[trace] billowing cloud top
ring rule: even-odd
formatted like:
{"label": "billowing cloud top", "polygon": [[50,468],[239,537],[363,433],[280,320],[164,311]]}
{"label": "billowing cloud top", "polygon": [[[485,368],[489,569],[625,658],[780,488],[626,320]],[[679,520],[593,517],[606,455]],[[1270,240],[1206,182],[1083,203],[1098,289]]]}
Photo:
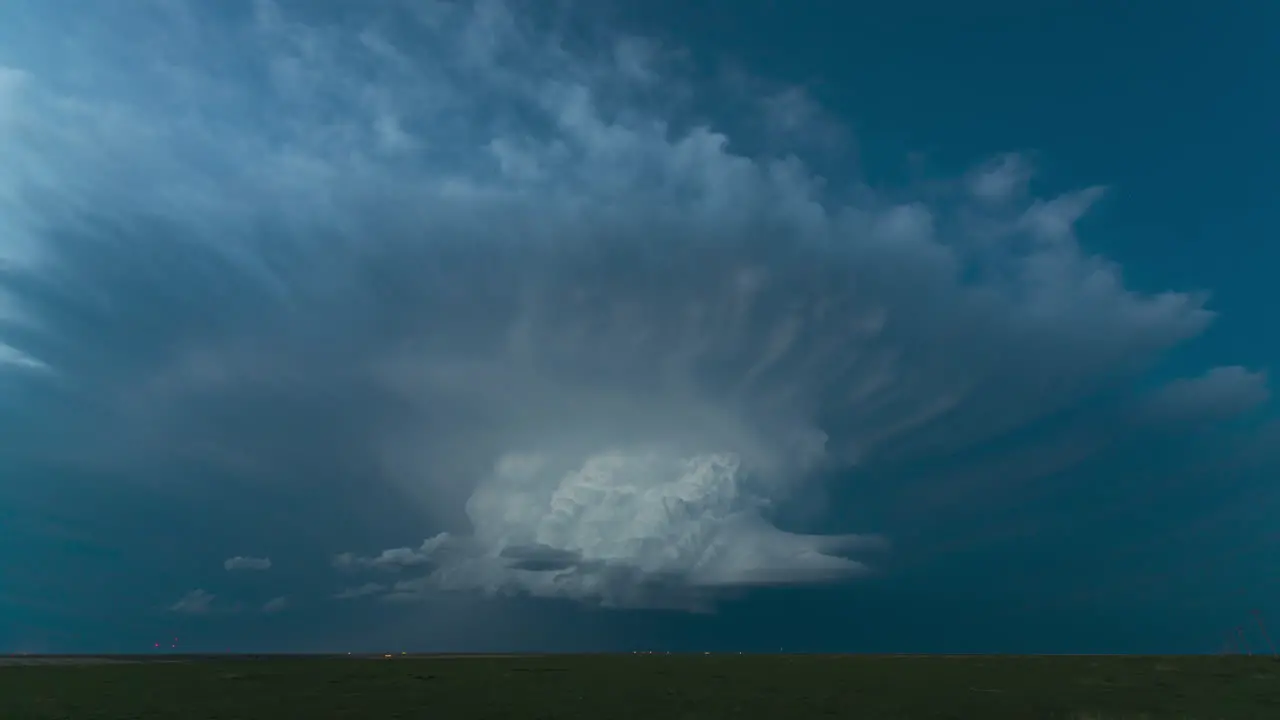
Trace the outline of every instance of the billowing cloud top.
{"label": "billowing cloud top", "polygon": [[[338,467],[396,488],[422,515],[425,544],[338,555],[343,569],[411,573],[345,592],[408,597],[450,588],[578,598],[611,605],[701,607],[721,591],[745,585],[831,581],[865,572],[859,552],[882,544],[875,535],[814,536],[784,531],[770,521],[777,506],[811,490],[817,478],[889,458],[940,455],[998,437],[1139,374],[1166,350],[1200,333],[1212,319],[1199,294],[1134,292],[1115,265],[1082,249],[1073,226],[1103,192],[1091,187],[1042,198],[1032,191],[1030,162],[1012,154],[915,189],[883,189],[853,169],[824,179],[786,148],[831,135],[830,121],[798,90],[762,91],[757,83],[704,89],[660,45],[633,38],[564,36],[550,19],[498,2],[368,2],[323,19],[306,3],[216,4],[173,1],[95,7],[65,19],[67,54],[16,53],[0,73],[0,195],[4,423],[21,419],[27,453],[161,474],[178,467],[212,468],[257,487],[323,493],[322,468]],[[144,48],[120,41],[140,27],[165,41]],[[1212,392],[1221,375],[1171,394]],[[39,441],[55,426],[58,447]],[[723,104],[699,106],[713,90]]]}

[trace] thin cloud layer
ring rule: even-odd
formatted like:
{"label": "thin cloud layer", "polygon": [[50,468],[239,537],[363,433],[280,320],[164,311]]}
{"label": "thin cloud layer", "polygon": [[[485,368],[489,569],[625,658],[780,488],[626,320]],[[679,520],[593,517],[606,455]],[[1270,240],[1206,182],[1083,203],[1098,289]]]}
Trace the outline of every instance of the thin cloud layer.
{"label": "thin cloud layer", "polygon": [[359,586],[346,588],[334,595],[334,598],[340,600],[346,600],[382,594],[388,591],[388,587],[379,583],[370,582]]}
{"label": "thin cloud layer", "polygon": [[196,589],[189,592],[168,608],[172,612],[190,615],[202,615],[210,613],[216,596],[202,589]]}
{"label": "thin cloud layer", "polygon": [[[1028,159],[1006,155],[912,193],[881,191],[869,177],[818,177],[798,155],[775,151],[807,126],[830,135],[829,121],[799,92],[738,100],[780,112],[764,137],[695,104],[695,86],[659,45],[624,37],[590,42],[558,35],[521,8],[489,0],[464,3],[368,3],[336,24],[310,15],[306,4],[258,2],[244,19],[207,15],[210,6],[174,1],[70,20],[77,53],[26,65],[6,56],[0,122],[0,204],[5,220],[0,379],[5,419],[32,429],[27,451],[97,466],[161,469],[196,464],[275,491],[338,492],[318,477],[334,466],[393,487],[422,514],[424,544],[387,550],[338,548],[337,569],[411,573],[388,587],[373,582],[339,594],[411,599],[443,590],[521,593],[621,606],[704,608],[741,587],[838,581],[863,574],[894,528],[828,537],[784,531],[773,514],[835,473],[856,482],[857,470],[891,458],[940,456],[995,439],[1124,383],[1135,382],[1165,351],[1199,334],[1213,318],[1198,293],[1140,293],[1126,286],[1117,266],[1084,250],[1073,229],[1102,188],[1033,197]],[[164,28],[167,40],[140,56],[117,29]],[[63,445],[41,446],[35,432],[55,426]]]}
{"label": "thin cloud layer", "polygon": [[1147,408],[1150,412],[1174,420],[1220,421],[1241,415],[1264,405],[1271,397],[1266,373],[1252,371],[1240,366],[1214,367],[1198,377],[1178,379],[1166,384],[1148,398]]}
{"label": "thin cloud layer", "polygon": [[334,556],[332,563],[335,568],[344,571],[350,571],[365,568],[395,571],[425,564],[428,560],[427,556],[410,548],[395,548],[385,550],[375,557],[362,557],[350,552],[345,552]]}

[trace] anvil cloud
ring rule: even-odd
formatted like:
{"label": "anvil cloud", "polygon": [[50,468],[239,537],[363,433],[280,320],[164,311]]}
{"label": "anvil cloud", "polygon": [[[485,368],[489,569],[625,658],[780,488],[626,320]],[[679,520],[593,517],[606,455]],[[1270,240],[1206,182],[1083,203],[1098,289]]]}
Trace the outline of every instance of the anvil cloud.
{"label": "anvil cloud", "polygon": [[[702,88],[677,54],[643,38],[570,36],[527,6],[497,2],[362,2],[338,19],[314,16],[307,3],[208,4],[175,0],[94,8],[71,19],[65,56],[0,52],[0,255],[0,389],[4,422],[23,428],[15,448],[28,455],[97,467],[129,468],[168,484],[196,483],[171,470],[195,466],[239,478],[242,487],[326,494],[320,468],[340,467],[395,489],[421,515],[424,532],[401,548],[330,548],[341,571],[374,574],[345,593],[407,599],[447,590],[523,593],[619,606],[706,608],[725,593],[753,585],[833,582],[866,573],[895,528],[832,536],[787,532],[772,521],[776,508],[880,459],[937,455],[979,445],[1140,377],[1167,350],[1199,334],[1213,318],[1199,293],[1133,291],[1116,265],[1087,251],[1074,225],[1105,192],[1100,186],[1041,194],[1028,159],[1011,153],[918,188],[884,188],[852,167],[824,179],[805,156],[776,151],[797,137],[830,137],[830,120],[797,89]],[[1260,377],[1236,368],[1169,391],[1180,407],[1237,380],[1254,385]],[[698,105],[704,90],[721,94],[771,122],[750,122]],[[165,41],[143,48],[126,43],[124,28],[144,28]]]}

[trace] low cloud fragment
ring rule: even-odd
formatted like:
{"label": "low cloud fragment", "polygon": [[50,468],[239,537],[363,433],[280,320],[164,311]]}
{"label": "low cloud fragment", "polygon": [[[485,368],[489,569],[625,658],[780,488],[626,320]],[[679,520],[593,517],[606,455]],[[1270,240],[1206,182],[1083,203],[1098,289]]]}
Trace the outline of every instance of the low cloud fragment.
{"label": "low cloud fragment", "polygon": [[253,571],[264,571],[272,568],[272,561],[268,558],[262,558],[237,556],[228,559],[224,561],[224,568],[228,571],[246,570]]}
{"label": "low cloud fragment", "polygon": [[1151,394],[1146,403],[1146,410],[1154,415],[1171,420],[1219,421],[1239,416],[1266,404],[1271,399],[1267,373],[1259,371],[1252,371],[1241,366],[1214,367],[1198,377],[1182,378],[1169,382]]}
{"label": "low cloud fragment", "polygon": [[216,596],[201,589],[193,589],[168,608],[172,612],[189,615],[204,615],[210,613]]}
{"label": "low cloud fragment", "polygon": [[369,582],[359,586],[346,588],[334,595],[334,598],[342,600],[359,598],[368,596],[377,595],[385,592],[390,588],[380,583]]}

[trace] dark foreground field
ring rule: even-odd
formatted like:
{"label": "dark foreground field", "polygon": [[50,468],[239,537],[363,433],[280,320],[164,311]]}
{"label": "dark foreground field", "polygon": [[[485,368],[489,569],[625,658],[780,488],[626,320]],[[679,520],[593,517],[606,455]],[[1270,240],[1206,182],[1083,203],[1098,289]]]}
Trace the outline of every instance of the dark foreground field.
{"label": "dark foreground field", "polygon": [[632,718],[660,719],[943,718],[974,720],[1061,718],[1075,720],[1148,718],[1280,720],[1280,662],[1259,658],[1229,657],[794,656],[778,655],[600,655],[596,656],[418,657],[384,659],[283,657],[126,662],[0,661],[0,719],[176,719],[269,720],[342,718],[461,720],[485,718],[626,720]]}

